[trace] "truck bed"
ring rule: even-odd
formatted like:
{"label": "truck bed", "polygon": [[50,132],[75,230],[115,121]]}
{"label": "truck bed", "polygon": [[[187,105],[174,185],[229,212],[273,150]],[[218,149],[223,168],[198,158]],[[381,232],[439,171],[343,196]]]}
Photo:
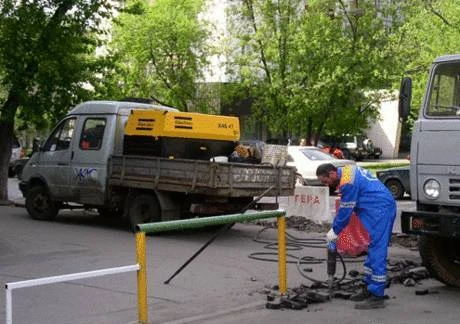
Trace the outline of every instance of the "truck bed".
{"label": "truck bed", "polygon": [[114,186],[130,187],[217,196],[230,197],[246,197],[257,196],[272,185],[276,186],[265,196],[288,196],[294,194],[296,169],[292,167],[274,167],[270,165],[238,163],[222,163],[200,160],[176,159],[131,155],[113,155],[109,160],[109,185]]}

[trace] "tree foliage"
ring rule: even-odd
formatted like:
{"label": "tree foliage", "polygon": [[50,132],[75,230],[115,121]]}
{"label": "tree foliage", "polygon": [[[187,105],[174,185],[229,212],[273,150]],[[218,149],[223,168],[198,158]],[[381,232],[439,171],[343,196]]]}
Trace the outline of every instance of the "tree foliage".
{"label": "tree foliage", "polygon": [[460,53],[460,7],[457,0],[418,0],[411,2],[410,6],[405,7],[402,12],[404,16],[404,24],[397,34],[395,34],[391,41],[400,58],[398,71],[403,75],[412,77],[413,81],[412,118],[409,121],[409,128],[417,115],[424,95],[428,74],[427,73],[432,61],[438,56],[450,54]]}
{"label": "tree foliage", "polygon": [[89,89],[95,78],[95,74],[103,63],[94,55],[96,47],[101,44],[97,34],[102,33],[101,24],[103,20],[110,17],[112,6],[108,0],[44,0],[24,1],[2,0],[0,10],[0,79],[1,89],[0,96],[0,200],[7,200],[7,171],[11,148],[11,144],[16,116],[24,122],[24,127],[35,125],[42,127],[63,115],[71,105],[91,96]]}
{"label": "tree foliage", "polygon": [[107,72],[100,89],[101,93],[109,93],[113,96],[124,97],[142,97],[151,98],[160,103],[176,107],[187,112],[193,106],[199,110],[203,105],[198,96],[197,81],[201,80],[203,68],[207,62],[208,51],[206,41],[208,34],[203,21],[197,18],[204,6],[204,0],[184,0],[180,1],[158,0],[153,2],[137,0],[128,2],[127,8],[119,17],[109,49],[116,62],[116,68]]}
{"label": "tree foliage", "polygon": [[[381,17],[395,17],[395,12],[391,6],[377,9],[374,1],[359,1],[360,8],[351,6],[346,1],[309,1],[307,6],[304,1],[288,0],[271,1],[253,0],[235,1],[232,12],[234,24],[230,28],[231,33],[238,41],[232,48],[230,66],[237,67],[232,69],[234,80],[251,91],[256,114],[268,125],[272,133],[283,135],[305,135],[310,138],[323,132],[336,133],[350,132],[355,133],[367,127],[369,121],[377,118],[378,112],[373,108],[380,95],[373,90],[389,87],[394,76],[391,71],[395,56],[388,44],[388,36],[392,31],[385,26],[385,21]],[[398,21],[394,18],[393,26],[398,27]]]}

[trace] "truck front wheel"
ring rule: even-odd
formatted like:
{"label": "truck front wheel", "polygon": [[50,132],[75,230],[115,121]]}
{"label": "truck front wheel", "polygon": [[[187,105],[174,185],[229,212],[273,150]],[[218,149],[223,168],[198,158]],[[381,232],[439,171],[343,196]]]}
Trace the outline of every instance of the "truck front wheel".
{"label": "truck front wheel", "polygon": [[136,231],[136,227],[138,224],[161,221],[161,211],[160,206],[157,199],[154,195],[150,194],[143,193],[136,196],[130,202],[128,214],[130,226],[130,230],[134,232]]}
{"label": "truck front wheel", "polygon": [[38,185],[31,188],[28,192],[25,202],[25,206],[28,212],[33,219],[40,220],[53,220],[57,216],[59,209],[57,204],[51,200],[50,196],[46,188],[42,185]]}
{"label": "truck front wheel", "polygon": [[403,198],[404,194],[404,189],[400,181],[395,179],[389,179],[385,184],[386,186],[390,191],[394,199],[398,200]]}
{"label": "truck front wheel", "polygon": [[452,239],[432,236],[422,235],[419,239],[419,248],[421,257],[424,265],[435,278],[447,285],[452,286],[460,287],[460,253],[457,249],[460,241]]}

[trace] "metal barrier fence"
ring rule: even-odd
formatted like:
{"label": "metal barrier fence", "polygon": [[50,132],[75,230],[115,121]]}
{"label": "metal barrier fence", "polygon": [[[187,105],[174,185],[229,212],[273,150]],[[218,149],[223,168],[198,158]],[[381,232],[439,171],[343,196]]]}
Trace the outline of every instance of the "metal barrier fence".
{"label": "metal barrier fence", "polygon": [[[234,214],[191,219],[162,222],[139,224],[137,227],[142,234],[140,235],[145,235],[145,233],[154,233],[203,227],[208,226],[222,225],[232,223],[250,221],[261,219],[273,218],[277,217],[278,237],[278,260],[279,290],[282,295],[286,294],[287,290],[286,259],[286,241],[285,232],[286,228],[285,215],[285,211],[281,209],[274,211],[265,211],[240,214]],[[145,301],[139,301],[139,304],[146,308],[147,306],[147,295],[145,294]],[[145,318],[145,322],[139,322],[142,324],[147,323],[147,318]],[[144,259],[142,264],[147,264]],[[141,289],[146,289],[146,287]]]}
{"label": "metal barrier fence", "polygon": [[6,303],[6,324],[13,324],[12,301],[12,291],[15,289],[25,288],[30,287],[70,281],[103,276],[137,271],[138,297],[138,312],[139,324],[147,323],[147,319],[144,322],[140,321],[147,318],[147,309],[142,303],[146,302],[147,291],[146,288],[145,245],[145,235],[142,233],[136,233],[136,250],[137,264],[97,270],[70,274],[65,275],[53,276],[9,283],[5,283]]}
{"label": "metal barrier fence", "polygon": [[146,260],[146,243],[145,234],[202,227],[209,226],[271,218],[277,217],[278,232],[279,290],[281,294],[285,294],[287,290],[286,261],[286,246],[285,231],[286,227],[284,210],[277,210],[275,211],[266,211],[240,214],[236,214],[172,221],[142,224],[138,225],[138,231],[136,234],[136,250],[137,264],[78,273],[34,279],[8,283],[5,284],[6,294],[6,324],[12,324],[12,291],[16,289],[82,279],[122,273],[137,271],[138,322],[140,324],[148,324],[147,283]]}

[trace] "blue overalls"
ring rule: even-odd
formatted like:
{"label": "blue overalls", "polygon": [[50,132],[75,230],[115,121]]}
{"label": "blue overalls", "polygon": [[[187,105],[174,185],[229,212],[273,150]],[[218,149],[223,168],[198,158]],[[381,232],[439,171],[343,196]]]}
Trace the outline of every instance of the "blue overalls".
{"label": "blue overalls", "polygon": [[338,169],[338,174],[340,181],[339,190],[341,194],[340,206],[333,223],[333,229],[337,236],[348,223],[354,210],[369,234],[370,238],[370,244],[368,250],[368,255],[364,264],[365,283],[369,292],[376,296],[384,296],[384,291],[386,283],[386,268],[388,247],[392,232],[393,225],[396,214],[396,203],[392,195],[383,183],[370,174],[370,172],[354,165],[349,165]]}

